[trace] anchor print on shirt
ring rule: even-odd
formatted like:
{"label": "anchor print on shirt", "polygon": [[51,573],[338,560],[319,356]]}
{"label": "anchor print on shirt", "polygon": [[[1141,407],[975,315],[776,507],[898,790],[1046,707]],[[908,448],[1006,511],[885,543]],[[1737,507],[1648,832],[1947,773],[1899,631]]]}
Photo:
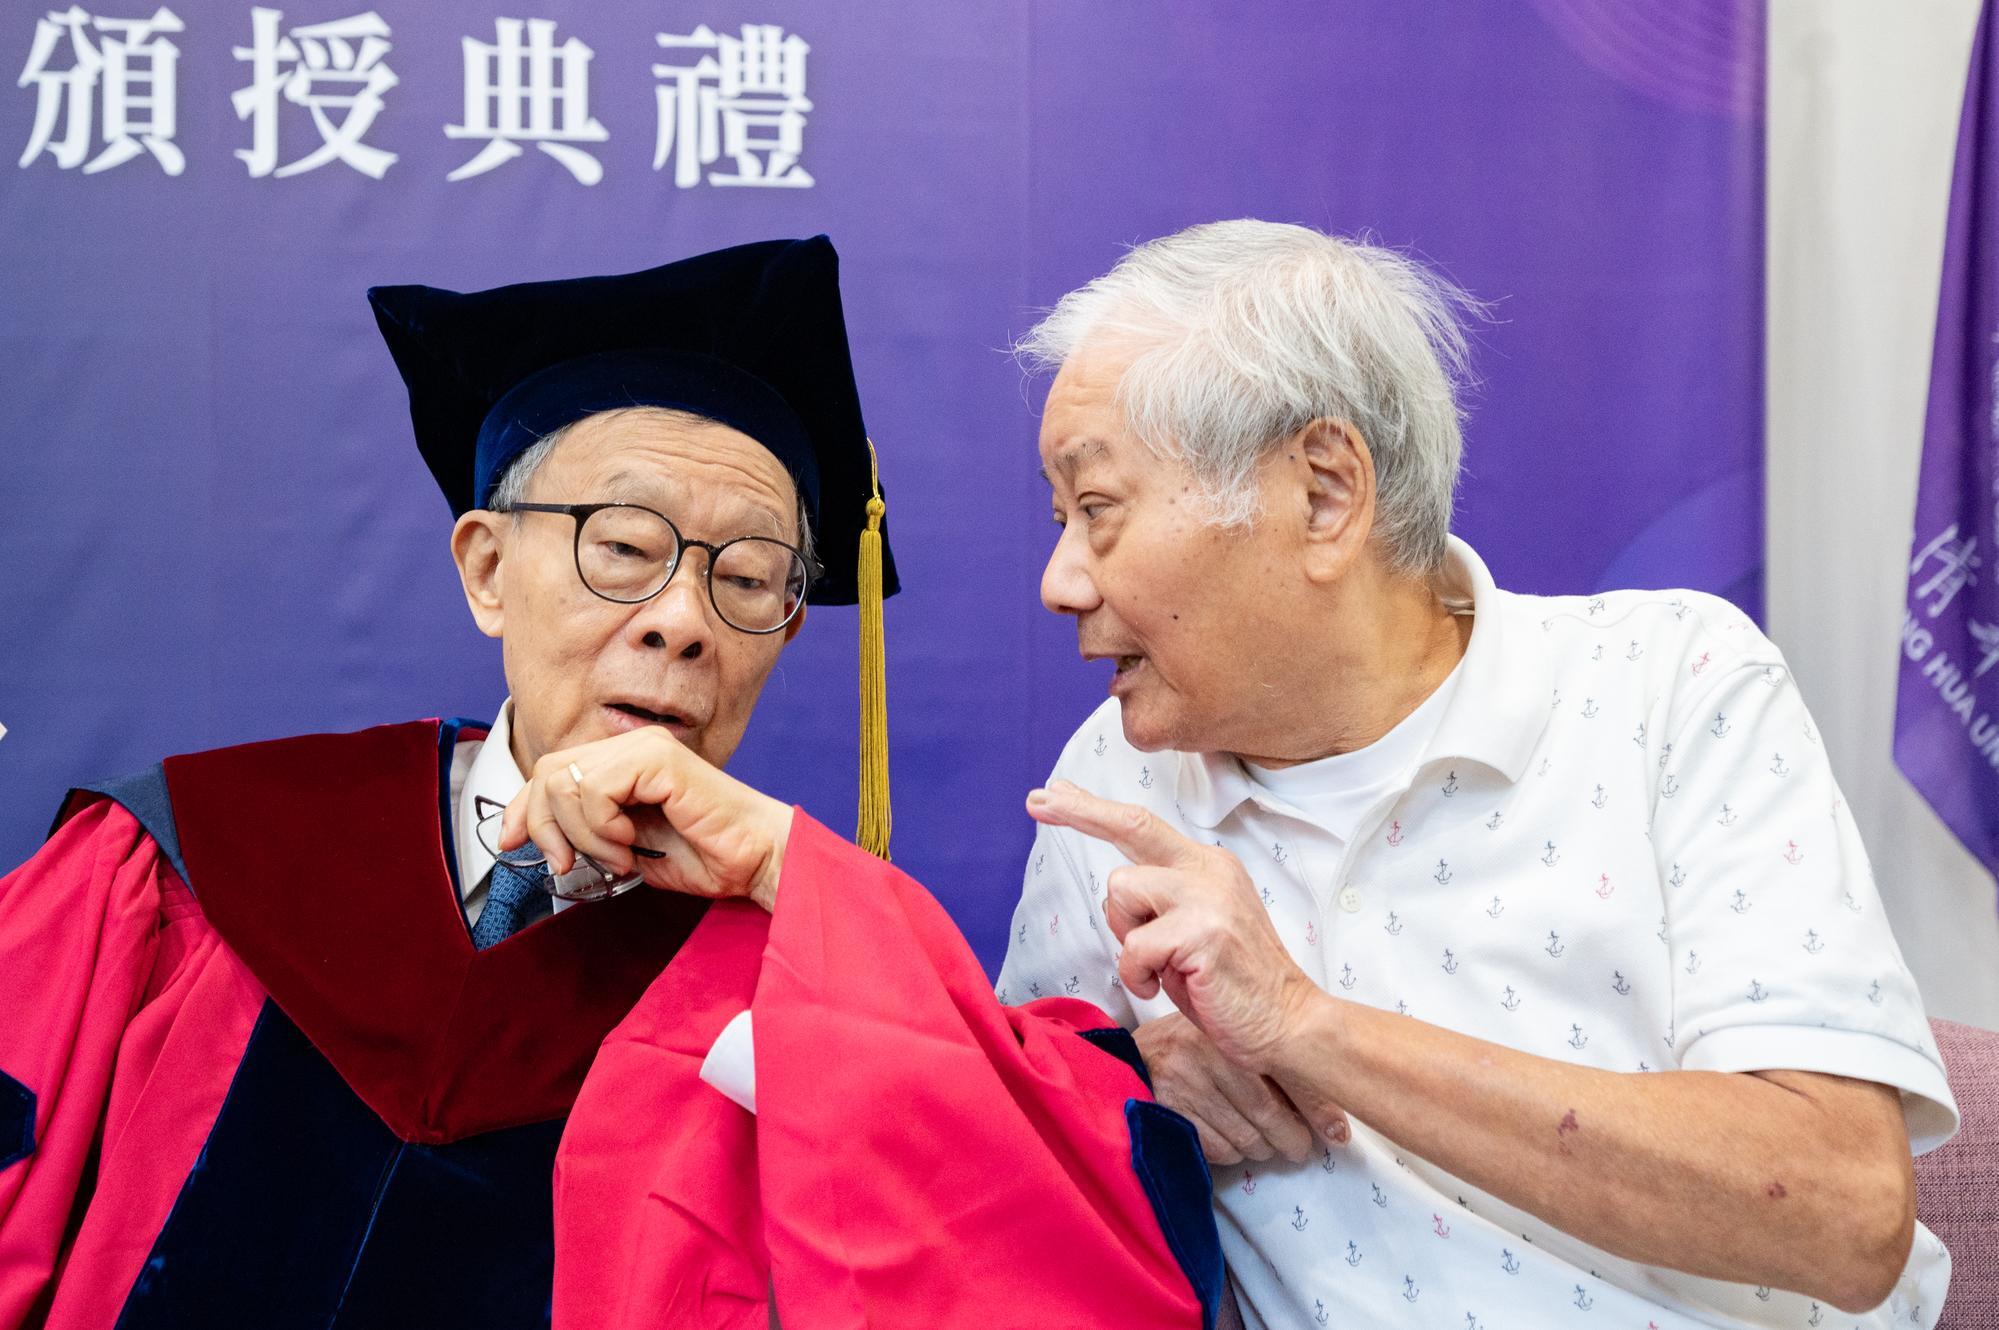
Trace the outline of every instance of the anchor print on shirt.
{"label": "anchor print on shirt", "polygon": [[1355,1241],[1349,1240],[1345,1257],[1345,1262],[1351,1267],[1355,1267],[1362,1262],[1363,1256]]}
{"label": "anchor print on shirt", "polygon": [[1031,997],[1038,998],[1043,996],[1043,991],[1038,981],[1031,981],[1028,985],[1028,990]]}
{"label": "anchor print on shirt", "polygon": [[1399,936],[1403,931],[1404,927],[1396,912],[1392,911],[1387,914],[1387,919],[1383,927],[1385,932],[1392,936]]}
{"label": "anchor print on shirt", "polygon": [[1262,903],[1267,909],[1274,904],[1274,897],[1271,890],[1268,886],[1264,886],[1259,889],[1259,896]]}
{"label": "anchor print on shirt", "polygon": [[1078,976],[1072,974],[1065,982],[1063,986],[1065,994],[1072,997],[1077,996],[1080,991],[1080,982]]}
{"label": "anchor print on shirt", "polygon": [[1541,862],[1548,867],[1553,867],[1560,861],[1560,855],[1553,840],[1545,841],[1544,853],[1541,857]]}
{"label": "anchor print on shirt", "polygon": [[1407,1301],[1411,1303],[1415,1302],[1420,1296],[1420,1289],[1411,1276],[1405,1275],[1404,1289],[1401,1296]]}
{"label": "anchor print on shirt", "polygon": [[1774,667],[1767,667],[1761,672],[1760,679],[1766,686],[1773,688],[1779,687],[1784,682],[1784,675]]}
{"label": "anchor print on shirt", "polygon": [[1485,912],[1490,917],[1496,919],[1504,912],[1504,905],[1501,897],[1495,895]]}
{"label": "anchor print on shirt", "polygon": [[1710,662],[1710,654],[1704,651],[1691,668],[1692,675],[1698,676],[1704,672]]}
{"label": "anchor print on shirt", "polygon": [[1645,722],[1638,722],[1633,739],[1634,744],[1642,749],[1647,745],[1647,728]]}
{"label": "anchor print on shirt", "polygon": [[1767,1000],[1770,995],[1769,991],[1757,980],[1753,979],[1747,994],[1749,1001],[1753,1003],[1761,1003]]}
{"label": "anchor print on shirt", "polygon": [[1795,865],[1801,862],[1804,855],[1794,841],[1787,841],[1787,847],[1782,857],[1788,863]]}
{"label": "anchor print on shirt", "polygon": [[1245,1196],[1254,1195],[1258,1185],[1253,1170],[1245,1169],[1240,1184],[1240,1189]]}
{"label": "anchor print on shirt", "polygon": [[1499,811],[1495,811],[1492,815],[1483,825],[1490,831],[1496,831],[1501,825],[1503,820],[1502,815]]}
{"label": "anchor print on shirt", "polygon": [[1675,861],[1668,878],[1669,887],[1677,888],[1683,885],[1687,876],[1683,867]]}
{"label": "anchor print on shirt", "polygon": [[1575,1294],[1574,1305],[1583,1310],[1589,1310],[1593,1305],[1593,1299],[1587,1294],[1582,1285],[1578,1284],[1574,1286]]}
{"label": "anchor print on shirt", "polygon": [[1683,620],[1690,609],[1681,598],[1675,598],[1668,603],[1676,620]]}
{"label": "anchor print on shirt", "polygon": [[1329,1174],[1334,1173],[1337,1167],[1335,1158],[1330,1147],[1322,1147],[1322,1158],[1320,1164],[1322,1171]]}
{"label": "anchor print on shirt", "polygon": [[1558,709],[1561,704],[1561,693],[1559,689],[1555,689],[1552,694],[1551,709]]}
{"label": "anchor print on shirt", "polygon": [[1272,857],[1277,864],[1282,865],[1288,861],[1288,855],[1282,844],[1274,842],[1272,848]]}
{"label": "anchor print on shirt", "polygon": [[1505,1009],[1509,1011],[1517,1010],[1520,1005],[1521,1000],[1512,987],[1506,986],[1500,1004]]}
{"label": "anchor print on shirt", "polygon": [[1602,644],[1598,643],[1592,650],[1591,655],[1591,661],[1601,661],[1604,649]]}
{"label": "anchor print on shirt", "polygon": [[1343,964],[1341,978],[1337,981],[1342,990],[1351,990],[1357,984],[1357,978],[1350,965]]}
{"label": "anchor print on shirt", "polygon": [[1816,955],[1823,951],[1825,945],[1815,930],[1809,928],[1802,945],[1804,950],[1809,954]]}
{"label": "anchor print on shirt", "polygon": [[1599,714],[1600,710],[1592,697],[1587,697],[1580,713],[1583,718],[1590,719],[1594,718]]}
{"label": "anchor print on shirt", "polygon": [[1313,1318],[1314,1324],[1324,1326],[1329,1323],[1329,1313],[1325,1310],[1322,1300],[1315,1300],[1315,1308]]}
{"label": "anchor print on shirt", "polygon": [[1448,884],[1452,879],[1453,875],[1446,861],[1440,857],[1438,866],[1432,877],[1440,884]]}
{"label": "anchor print on shirt", "polygon": [[1709,726],[1709,732],[1717,738],[1722,738],[1732,731],[1733,727],[1724,714],[1718,711],[1715,719]]}
{"label": "anchor print on shirt", "polygon": [[1318,936],[1314,921],[1307,920],[1305,931],[1305,939],[1308,946],[1317,946]]}
{"label": "anchor print on shirt", "polygon": [[1614,893],[1615,889],[1607,874],[1600,874],[1598,883],[1594,890],[1595,894],[1601,899],[1607,899]]}
{"label": "anchor print on shirt", "polygon": [[1096,756],[1101,757],[1105,754],[1107,748],[1105,737],[1099,733],[1093,746],[1093,751]]}
{"label": "anchor print on shirt", "polygon": [[1663,745],[1657,761],[1658,766],[1662,771],[1670,760],[1674,747],[1673,743],[1669,742]]}
{"label": "anchor print on shirt", "polygon": [[1820,742],[1819,736],[1810,719],[1806,719],[1803,728],[1804,737],[1811,743],[1817,746]]}
{"label": "anchor print on shirt", "polygon": [[1772,1291],[1770,1287],[1766,1286],[1759,1286],[1754,1290],[1754,1295],[1759,1301],[1768,1302],[1772,1295]]}
{"label": "anchor print on shirt", "polygon": [[1587,612],[1591,617],[1602,613],[1605,607],[1605,600],[1601,597],[1591,597],[1587,605]]}
{"label": "anchor print on shirt", "polygon": [[1728,803],[1722,803],[1717,821],[1717,825],[1728,826],[1734,825],[1739,819],[1739,815]]}
{"label": "anchor print on shirt", "polygon": [[1544,950],[1552,958],[1558,958],[1565,953],[1566,947],[1561,941],[1558,931],[1550,930],[1548,936],[1549,940]]}
{"label": "anchor print on shirt", "polygon": [[1017,931],[1017,943],[1024,945],[1027,938],[1027,925],[1024,921],[1019,927]]}
{"label": "anchor print on shirt", "polygon": [[1788,777],[1791,770],[1780,752],[1773,754],[1773,760],[1769,768],[1772,773],[1781,778]]}
{"label": "anchor print on shirt", "polygon": [[1600,811],[1607,805],[1608,799],[1606,791],[1600,783],[1594,786],[1594,793],[1590,802],[1592,806]]}
{"label": "anchor print on shirt", "polygon": [[1872,1004],[1878,1006],[1882,1004],[1884,997],[1879,979],[1873,981],[1866,995],[1868,1001]]}
{"label": "anchor print on shirt", "polygon": [[1439,790],[1444,797],[1453,797],[1458,789],[1458,783],[1455,771],[1451,770],[1447,774],[1447,780]]}
{"label": "anchor print on shirt", "polygon": [[1387,1196],[1380,1185],[1371,1183],[1371,1201],[1377,1208],[1387,1208]]}
{"label": "anchor print on shirt", "polygon": [[1478,1321],[1474,1313],[1467,1311],[1465,1330],[1484,1330],[1484,1326],[1482,1322]]}
{"label": "anchor print on shirt", "polygon": [[1042,873],[1045,861],[1045,852],[1038,853],[1034,859],[1033,870],[1034,874],[1038,877]]}
{"label": "anchor print on shirt", "polygon": [[1050,934],[1055,934],[1059,932],[1059,914],[1051,916],[1049,923],[1049,930]]}
{"label": "anchor print on shirt", "polygon": [[1395,1005],[1394,1010],[1398,1015],[1410,1015],[1410,1010],[1404,1000],[1398,999]]}
{"label": "anchor print on shirt", "polygon": [[1861,913],[1863,908],[1853,895],[1850,890],[1844,893],[1844,902],[1849,910],[1854,913]]}
{"label": "anchor print on shirt", "polygon": [[1811,1312],[1806,1324],[1811,1327],[1816,1327],[1822,1324],[1824,1317],[1822,1307],[1814,1300],[1811,1305]]}
{"label": "anchor print on shirt", "polygon": [[1570,1047],[1580,1050],[1587,1046],[1589,1041],[1588,1036],[1584,1034],[1579,1025],[1572,1023],[1570,1038],[1566,1041]]}
{"label": "anchor print on shirt", "polygon": [[1621,996],[1631,993],[1631,986],[1628,980],[1622,975],[1621,971],[1614,970],[1612,989]]}
{"label": "anchor print on shirt", "polygon": [[1685,972],[1690,975],[1698,973],[1701,967],[1701,962],[1696,950],[1689,950],[1685,967]]}
{"label": "anchor print on shirt", "polygon": [[1399,820],[1391,822],[1391,827],[1385,838],[1387,844],[1391,846],[1398,846],[1403,843],[1404,837]]}
{"label": "anchor print on shirt", "polygon": [[1504,1272],[1510,1275],[1517,1275],[1521,1267],[1518,1258],[1508,1249],[1502,1249],[1502,1258],[1501,1267]]}
{"label": "anchor print on shirt", "polygon": [[1459,970],[1459,963],[1451,949],[1447,948],[1443,953],[1442,969],[1445,973],[1454,975]]}
{"label": "anchor print on shirt", "polygon": [[1637,640],[1631,640],[1624,658],[1628,661],[1637,661],[1643,654],[1643,648]]}
{"label": "anchor print on shirt", "polygon": [[1143,789],[1150,789],[1154,782],[1149,770],[1149,766],[1142,766],[1138,781],[1139,786]]}
{"label": "anchor print on shirt", "polygon": [[1668,773],[1664,778],[1661,787],[1661,796],[1666,799],[1675,798],[1680,789],[1676,774]]}
{"label": "anchor print on shirt", "polygon": [[1308,1227],[1310,1221],[1303,1212],[1302,1207],[1294,1206],[1294,1216],[1289,1225],[1297,1231],[1302,1232]]}
{"label": "anchor print on shirt", "polygon": [[1552,767],[1552,760],[1544,758],[1540,766],[1537,770],[1536,775],[1540,777],[1544,777],[1548,774]]}
{"label": "anchor print on shirt", "polygon": [[1732,911],[1738,914],[1744,914],[1753,907],[1747,897],[1744,889],[1737,889],[1729,906]]}

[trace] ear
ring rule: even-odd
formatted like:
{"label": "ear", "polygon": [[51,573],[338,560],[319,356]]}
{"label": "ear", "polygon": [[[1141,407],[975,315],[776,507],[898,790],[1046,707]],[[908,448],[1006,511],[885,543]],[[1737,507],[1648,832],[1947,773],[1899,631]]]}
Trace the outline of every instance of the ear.
{"label": "ear", "polygon": [[783,644],[788,645],[793,641],[803,626],[807,617],[809,606],[801,604],[796,615],[783,631]]}
{"label": "ear", "polygon": [[487,637],[502,637],[504,621],[502,565],[512,519],[509,515],[482,510],[472,510],[458,519],[451,536],[451,552],[458,569],[468,605],[477,626]]}
{"label": "ear", "polygon": [[1285,451],[1293,459],[1291,473],[1302,486],[1305,511],[1304,541],[1307,573],[1315,581],[1332,581],[1343,575],[1360,555],[1372,530],[1376,491],[1376,477],[1371,451],[1358,430],[1348,421],[1320,417],[1299,430]]}

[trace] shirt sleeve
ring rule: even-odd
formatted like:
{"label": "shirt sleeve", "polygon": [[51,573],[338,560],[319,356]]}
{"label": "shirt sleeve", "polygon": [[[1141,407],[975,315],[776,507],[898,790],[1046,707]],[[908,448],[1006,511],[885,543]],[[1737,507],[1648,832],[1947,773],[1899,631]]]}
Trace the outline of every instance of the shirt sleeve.
{"label": "shirt sleeve", "polygon": [[1041,825],[1030,853],[997,987],[1002,1003],[1023,1003],[1044,997],[1077,997],[1100,1008],[1125,1028],[1135,1027],[1138,1018],[1117,976],[1118,949],[1102,913],[1103,873],[1090,860],[1077,832]]}
{"label": "shirt sleeve", "polygon": [[55,1268],[86,1165],[100,1130],[118,1047],[151,968],[160,919],[161,882],[171,874],[157,848],[128,812],[106,800],[81,810],[26,864],[0,880],[0,1097],[0,1326],[18,1325],[39,1300]]}
{"label": "shirt sleeve", "polygon": [[1955,1131],[1958,1115],[1916,985],[1890,931],[1866,853],[1799,691],[1774,647],[1764,647],[1700,680],[1692,663],[1671,723],[1673,757],[1659,779],[1651,834],[1665,896],[1673,996],[1673,1045],[1682,1069],[1711,1071],[1804,1070],[1873,1081],[1899,1089],[1915,1153],[1936,1147]]}

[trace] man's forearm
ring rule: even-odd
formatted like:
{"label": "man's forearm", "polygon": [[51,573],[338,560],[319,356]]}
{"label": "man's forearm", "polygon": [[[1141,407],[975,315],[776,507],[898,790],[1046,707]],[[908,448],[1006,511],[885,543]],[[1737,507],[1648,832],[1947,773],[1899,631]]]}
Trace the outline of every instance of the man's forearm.
{"label": "man's forearm", "polygon": [[1615,1073],[1546,1059],[1319,993],[1301,1009],[1295,1033],[1263,1069],[1310,1115],[1313,1105],[1337,1105],[1410,1152],[1585,1241],[1628,1259],[1721,1279],[1797,1290],[1852,1311],[1884,1300],[1906,1260],[1913,1224],[1912,1173],[1898,1101],[1891,1088],[1806,1073]]}

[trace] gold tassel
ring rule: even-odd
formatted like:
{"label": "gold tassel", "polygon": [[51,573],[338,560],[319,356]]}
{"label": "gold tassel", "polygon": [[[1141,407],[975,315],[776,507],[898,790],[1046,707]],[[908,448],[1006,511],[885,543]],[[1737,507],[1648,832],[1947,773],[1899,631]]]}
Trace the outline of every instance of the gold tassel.
{"label": "gold tassel", "polygon": [[887,861],[892,818],[890,808],[883,605],[883,563],[881,525],[885,513],[874,446],[869,439],[872,495],[867,505],[867,524],[860,538],[857,574],[860,621],[860,735],[859,807],[856,844]]}

